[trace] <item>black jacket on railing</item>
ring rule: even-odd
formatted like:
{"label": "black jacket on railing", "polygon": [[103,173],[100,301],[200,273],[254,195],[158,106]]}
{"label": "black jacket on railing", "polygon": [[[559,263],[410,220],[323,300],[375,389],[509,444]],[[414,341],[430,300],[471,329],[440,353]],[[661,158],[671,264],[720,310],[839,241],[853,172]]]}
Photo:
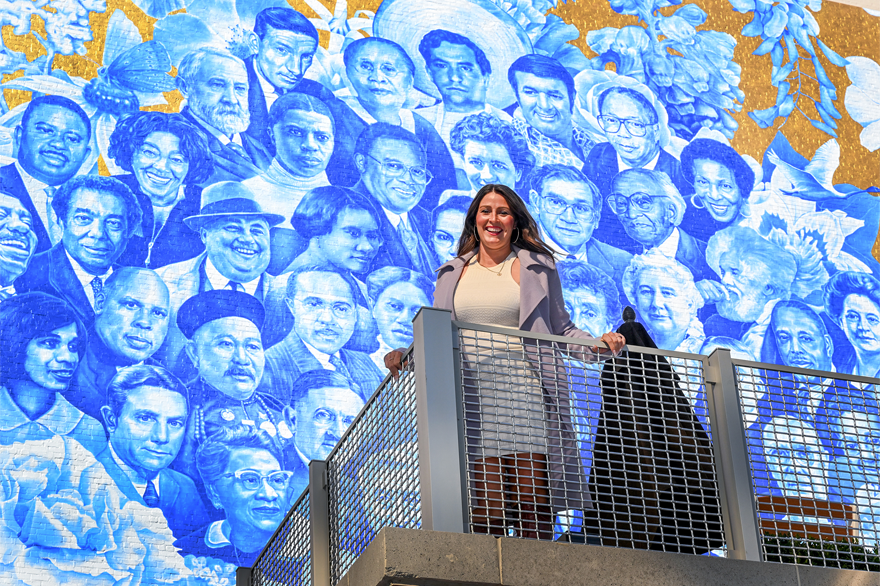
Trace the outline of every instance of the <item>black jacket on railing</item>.
{"label": "black jacket on railing", "polygon": [[[607,545],[659,549],[673,552],[699,554],[723,546],[724,539],[719,496],[713,463],[711,442],[680,386],[681,381],[665,357],[657,355],[628,352],[605,363],[601,379],[603,407],[596,435],[590,486],[593,490],[595,510],[586,512],[586,532],[600,535]],[[642,324],[629,320],[616,330],[626,338],[627,346],[657,347]]]}

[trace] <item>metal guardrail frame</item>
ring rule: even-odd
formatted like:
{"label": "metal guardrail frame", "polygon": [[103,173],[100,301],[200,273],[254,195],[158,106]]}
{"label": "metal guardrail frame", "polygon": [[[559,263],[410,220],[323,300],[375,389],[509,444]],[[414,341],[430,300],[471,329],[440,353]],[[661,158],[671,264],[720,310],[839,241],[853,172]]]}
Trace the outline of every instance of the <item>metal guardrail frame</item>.
{"label": "metal guardrail frame", "polygon": [[316,460],[309,463],[310,525],[311,571],[311,586],[331,586],[330,547],[330,525],[329,490],[327,474],[327,461]]}

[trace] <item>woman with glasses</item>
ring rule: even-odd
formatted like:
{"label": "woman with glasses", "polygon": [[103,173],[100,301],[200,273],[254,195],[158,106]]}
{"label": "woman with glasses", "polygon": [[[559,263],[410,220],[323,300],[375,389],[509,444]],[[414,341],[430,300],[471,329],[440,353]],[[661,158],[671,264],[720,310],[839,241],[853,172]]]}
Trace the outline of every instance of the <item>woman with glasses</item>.
{"label": "woman with glasses", "polygon": [[[565,355],[542,343],[523,343],[520,338],[489,334],[476,336],[462,343],[466,363],[465,392],[473,397],[465,415],[468,437],[477,439],[467,448],[475,462],[475,478],[480,504],[474,513],[476,530],[497,535],[507,534],[505,526],[514,528],[519,536],[552,538],[553,511],[590,509],[590,496],[579,460],[571,418],[569,390],[564,360]],[[590,340],[596,337],[575,327],[566,311],[553,251],[541,240],[538,227],[521,198],[507,186],[491,184],[480,189],[469,208],[455,258],[439,268],[433,306],[452,311],[453,319]],[[400,373],[403,349],[390,352],[384,362],[395,378]],[[620,333],[603,333],[602,339],[615,354],[626,343]],[[585,360],[595,360],[594,350],[582,346],[573,354]],[[510,507],[517,510],[511,519]]]}
{"label": "woman with glasses", "polygon": [[289,487],[293,473],[282,469],[281,459],[270,436],[266,432],[247,425],[221,428],[201,445],[196,456],[196,464],[210,502],[224,518],[214,522],[175,542],[175,546],[181,548],[182,554],[209,557],[239,566],[249,566],[271,537],[292,503]]}

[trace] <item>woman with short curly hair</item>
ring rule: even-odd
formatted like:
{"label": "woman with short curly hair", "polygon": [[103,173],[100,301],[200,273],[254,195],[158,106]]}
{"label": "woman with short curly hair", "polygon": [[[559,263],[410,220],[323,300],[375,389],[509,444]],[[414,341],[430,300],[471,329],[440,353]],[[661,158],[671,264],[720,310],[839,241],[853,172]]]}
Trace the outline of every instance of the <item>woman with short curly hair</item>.
{"label": "woman with short curly hair", "polygon": [[523,188],[528,177],[535,164],[535,160],[525,139],[509,124],[488,113],[479,113],[465,118],[455,125],[451,133],[451,147],[461,160],[455,162],[467,176],[472,192],[475,193],[487,184],[502,184],[512,189]]}

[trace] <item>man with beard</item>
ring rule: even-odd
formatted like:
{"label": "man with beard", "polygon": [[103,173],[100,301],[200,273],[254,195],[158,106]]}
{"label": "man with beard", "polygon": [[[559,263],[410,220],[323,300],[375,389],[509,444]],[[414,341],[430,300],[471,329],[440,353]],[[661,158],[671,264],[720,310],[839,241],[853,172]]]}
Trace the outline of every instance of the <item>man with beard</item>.
{"label": "man with beard", "polygon": [[354,298],[354,285],[351,279],[325,266],[305,266],[290,273],[285,301],[294,319],[293,330],[282,340],[266,352],[266,377],[265,388],[271,389],[272,394],[285,402],[289,401],[299,375],[312,370],[328,370],[337,372],[351,381],[351,388],[364,398],[371,394],[382,380],[382,374],[366,352],[344,348],[351,338],[357,325],[357,310]]}
{"label": "man with beard", "polygon": [[209,145],[214,161],[214,172],[202,185],[207,186],[221,181],[234,180],[240,181],[257,175],[269,166],[272,156],[261,142],[245,132],[251,122],[248,107],[248,76],[245,63],[231,53],[211,48],[201,48],[186,54],[179,65],[177,79],[178,88],[186,100],[186,106],[180,113],[202,131]]}
{"label": "man with beard", "polygon": [[15,294],[14,283],[16,279],[24,273],[33,255],[37,245],[37,238],[33,226],[33,217],[18,199],[0,192],[0,302]]}
{"label": "man with beard", "polygon": [[[266,272],[270,261],[270,229],[285,220],[281,215],[266,213],[256,201],[252,192],[239,182],[220,182],[203,190],[200,214],[183,219],[189,228],[199,233],[207,250],[193,259],[162,267],[158,272],[168,286],[171,298],[172,318],[188,299],[201,292],[220,289],[242,292],[262,302],[271,288],[273,277]],[[175,371],[181,366],[179,359],[185,340],[179,329],[173,326],[162,354],[164,363]]]}
{"label": "man with beard", "polygon": [[52,206],[62,233],[61,241],[49,250],[34,257],[25,273],[15,281],[16,292],[40,291],[60,298],[69,304],[88,328],[95,320],[95,310],[104,294],[103,289],[108,278],[112,274],[114,265],[125,249],[131,236],[141,222],[142,210],[135,196],[125,184],[114,178],[83,174],[72,179],[62,186],[53,197]]}
{"label": "man with beard", "polygon": [[119,369],[137,364],[153,364],[152,357],[161,347],[168,331],[170,308],[168,289],[156,273],[150,269],[127,267],[114,271],[105,284],[103,301],[96,306],[95,325],[88,338],[88,346],[65,396],[68,401],[85,413],[101,421],[102,416],[100,410],[105,401],[108,385]]}
{"label": "man with beard", "polygon": [[175,467],[194,478],[194,458],[199,445],[222,429],[244,425],[262,430],[275,440],[278,450],[292,435],[282,416],[283,405],[272,396],[257,390],[263,376],[266,361],[262,341],[262,330],[265,319],[265,311],[261,303],[252,296],[239,291],[213,290],[200,293],[185,302],[177,315],[177,326],[187,340],[185,348],[186,354],[197,372],[197,377],[190,387],[191,413],[184,445]]}
{"label": "man with beard", "polygon": [[37,239],[37,253],[45,252],[60,241],[62,231],[52,204],[53,197],[60,186],[76,175],[90,153],[91,124],[87,115],[80,106],[70,99],[62,96],[47,95],[35,97],[29,102],[14,133],[14,146],[18,157],[15,163],[0,168],[0,191],[18,199],[30,214]]}
{"label": "man with beard", "polygon": [[711,291],[704,288],[700,290],[708,304],[714,302],[718,314],[711,317],[704,323],[707,336],[724,335],[740,339],[754,356],[760,356],[761,348],[771,317],[773,308],[779,300],[788,299],[797,273],[797,263],[793,255],[778,245],[764,238],[749,228],[734,226],[718,232],[709,240],[706,255],[708,263],[721,280],[720,287]]}

